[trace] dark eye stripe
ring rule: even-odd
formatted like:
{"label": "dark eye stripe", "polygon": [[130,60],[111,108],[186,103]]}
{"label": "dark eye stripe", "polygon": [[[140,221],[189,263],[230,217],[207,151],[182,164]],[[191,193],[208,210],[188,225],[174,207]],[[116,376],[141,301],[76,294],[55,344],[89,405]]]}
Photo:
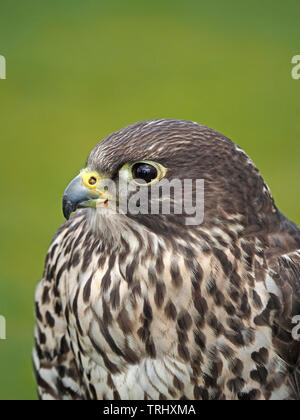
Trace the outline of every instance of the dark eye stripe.
{"label": "dark eye stripe", "polygon": [[157,169],[154,166],[147,163],[140,162],[142,163],[137,163],[132,166],[132,173],[133,179],[137,180],[142,180],[146,182],[147,183],[149,183],[158,177],[158,173]]}

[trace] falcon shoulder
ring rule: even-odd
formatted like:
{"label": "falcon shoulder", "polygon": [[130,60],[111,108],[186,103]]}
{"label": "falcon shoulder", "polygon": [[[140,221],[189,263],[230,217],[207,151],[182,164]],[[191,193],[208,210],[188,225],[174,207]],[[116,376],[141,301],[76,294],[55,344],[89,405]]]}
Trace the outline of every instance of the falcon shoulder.
{"label": "falcon shoulder", "polygon": [[[278,288],[279,293],[274,290],[274,294],[271,292],[271,298],[269,302],[269,309],[275,309],[275,315],[273,329],[273,341],[275,349],[277,353],[287,366],[289,374],[288,382],[292,390],[292,399],[300,400],[300,340],[294,334],[297,328],[295,321],[296,317],[300,317],[300,229],[293,223],[281,215],[282,219],[281,224],[281,228],[277,234],[273,235],[273,243],[276,247],[272,248],[269,252],[268,261],[269,270],[267,276],[273,279]],[[279,256],[279,250],[281,250],[281,254]]]}

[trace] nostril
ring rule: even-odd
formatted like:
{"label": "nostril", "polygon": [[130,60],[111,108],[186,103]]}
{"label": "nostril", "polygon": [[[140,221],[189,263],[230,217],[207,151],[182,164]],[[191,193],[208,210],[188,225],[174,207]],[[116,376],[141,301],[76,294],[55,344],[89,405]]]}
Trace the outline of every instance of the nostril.
{"label": "nostril", "polygon": [[97,182],[97,178],[93,176],[92,175],[89,179],[88,183],[90,184],[88,185],[94,186]]}

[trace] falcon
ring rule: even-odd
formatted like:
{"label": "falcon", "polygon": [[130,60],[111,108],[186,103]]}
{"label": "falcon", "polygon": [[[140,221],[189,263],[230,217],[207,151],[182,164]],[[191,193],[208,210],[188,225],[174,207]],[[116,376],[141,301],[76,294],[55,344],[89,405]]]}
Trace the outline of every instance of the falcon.
{"label": "falcon", "polygon": [[[49,399],[201,400],[296,400],[300,398],[300,342],[296,324],[300,314],[300,229],[278,210],[268,187],[254,164],[242,150],[226,137],[203,125],[187,121],[160,119],[136,123],[112,134],[97,144],[89,156],[86,166],[66,188],[63,199],[63,211],[67,220],[54,236],[46,258],[44,274],[36,289],[35,300],[36,315],[34,365],[39,397]],[[131,211],[118,211],[122,197],[128,201],[142,189],[151,203],[150,187],[156,182],[183,180],[204,180],[203,219],[199,224],[186,223],[186,214],[173,211],[176,200],[174,194],[169,197],[171,214]],[[114,192],[101,186],[104,179],[111,181],[118,187]],[[122,189],[126,183],[131,185],[126,196]],[[166,197],[160,196],[155,198],[161,203]]]}

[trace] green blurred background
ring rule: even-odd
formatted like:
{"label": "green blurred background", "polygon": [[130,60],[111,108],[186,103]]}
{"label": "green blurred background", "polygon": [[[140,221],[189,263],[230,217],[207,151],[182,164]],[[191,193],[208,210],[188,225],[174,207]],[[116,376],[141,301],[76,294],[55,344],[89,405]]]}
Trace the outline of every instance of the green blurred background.
{"label": "green blurred background", "polygon": [[42,273],[45,254],[52,236],[63,221],[61,199],[65,186],[84,164],[89,152],[96,142],[111,132],[138,120],[163,117],[187,119],[203,123],[225,134],[246,150],[255,161],[271,188],[279,208],[300,225],[299,198],[300,125],[300,81],[291,79],[292,57],[300,52],[300,0],[207,1],[128,1],[54,0],[48,1],[0,0],[0,53],[7,59],[7,80],[0,80],[1,197],[0,246],[0,313],[7,318],[7,341],[0,341],[0,399],[35,399],[36,395],[31,366],[34,288]]}

